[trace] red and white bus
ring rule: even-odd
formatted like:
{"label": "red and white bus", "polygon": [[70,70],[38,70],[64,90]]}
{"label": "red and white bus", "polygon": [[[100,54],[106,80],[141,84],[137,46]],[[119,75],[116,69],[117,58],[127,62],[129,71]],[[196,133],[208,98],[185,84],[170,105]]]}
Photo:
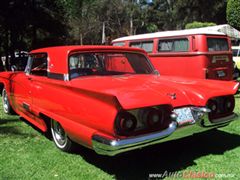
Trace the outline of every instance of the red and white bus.
{"label": "red and white bus", "polygon": [[164,75],[179,76],[197,78],[213,79],[226,80],[233,80],[233,64],[231,46],[231,42],[230,38],[223,33],[215,31],[193,29],[191,30],[168,31],[137,35],[124,37],[116,39],[112,41],[112,45],[116,46],[120,46],[135,47],[141,48],[148,52],[150,59],[156,68],[160,73]]}

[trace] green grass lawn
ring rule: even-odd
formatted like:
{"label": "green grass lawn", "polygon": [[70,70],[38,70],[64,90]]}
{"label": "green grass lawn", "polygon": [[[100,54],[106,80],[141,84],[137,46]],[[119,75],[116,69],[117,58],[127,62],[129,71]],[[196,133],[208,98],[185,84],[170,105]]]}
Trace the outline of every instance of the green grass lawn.
{"label": "green grass lawn", "polygon": [[[6,180],[11,179],[42,179],[46,180],[55,179],[131,179],[148,179],[150,174],[204,172],[217,174],[219,177],[221,174],[236,179],[240,179],[240,118],[226,127],[185,138],[180,140],[169,142],[130,152],[113,157],[100,156],[90,150],[80,147],[76,154],[63,153],[56,148],[53,143],[28,125],[21,121],[19,121],[17,116],[5,116],[1,110],[2,106],[0,107],[0,179]],[[236,101],[237,105],[235,111],[240,113],[240,95],[236,95]]]}

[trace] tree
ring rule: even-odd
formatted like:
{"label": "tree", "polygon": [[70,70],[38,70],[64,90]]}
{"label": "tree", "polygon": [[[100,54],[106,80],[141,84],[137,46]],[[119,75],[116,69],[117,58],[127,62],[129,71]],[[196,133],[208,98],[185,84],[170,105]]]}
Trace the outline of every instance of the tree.
{"label": "tree", "polygon": [[[103,28],[107,38],[109,35],[113,38],[135,34],[168,30],[183,29],[187,23],[196,21],[201,22],[213,22],[217,24],[226,22],[225,13],[227,3],[226,0],[217,0],[213,1],[203,0],[155,0],[153,1],[145,0],[58,0],[2,0],[0,8],[0,55],[5,55],[8,59],[9,55],[14,56],[14,51],[18,49],[21,50],[29,50],[46,46],[52,46],[70,44],[102,44],[102,36]],[[240,12],[239,8],[232,16]],[[235,19],[233,26],[239,22]],[[229,0],[229,2],[235,2],[237,1]],[[233,13],[229,9],[229,14]],[[229,20],[233,19],[229,15]]]}
{"label": "tree", "polygon": [[62,12],[64,12],[64,9],[58,1],[58,0],[20,0],[2,0],[0,8],[0,47],[0,54],[5,54],[7,67],[8,69],[11,63],[8,59],[9,55],[10,55],[12,61],[15,57],[14,56],[16,50],[29,50],[45,46],[49,46],[65,44],[68,35],[65,17]]}
{"label": "tree", "polygon": [[173,29],[175,28],[175,24],[173,22],[173,0],[156,0],[151,3],[151,5],[146,7],[147,9],[147,16],[145,19],[145,31],[150,32],[152,32],[160,30]]}
{"label": "tree", "polygon": [[185,29],[202,28],[201,27],[215,26],[216,24],[212,22],[199,22],[195,21],[192,23],[188,23],[185,25]]}
{"label": "tree", "polygon": [[238,0],[228,0],[227,5],[227,18],[228,24],[229,24],[234,27],[238,29],[240,29],[240,1]]}
{"label": "tree", "polygon": [[[144,23],[142,16],[144,10],[141,8],[141,4],[136,2],[132,0],[122,0],[120,3],[119,0],[94,0],[88,1],[84,0],[80,2],[75,0],[68,0],[69,2],[72,1],[70,5],[68,6],[69,10],[68,17],[69,21],[68,22],[70,29],[70,34],[72,39],[72,43],[77,44],[102,44],[102,33],[104,28],[106,37],[110,36],[114,38],[127,35],[136,34],[138,30]],[[62,0],[63,1],[66,3],[66,1]]]}
{"label": "tree", "polygon": [[28,33],[32,35],[30,40],[32,49],[33,48],[37,48],[47,46],[51,46],[62,45],[66,44],[68,33],[67,29],[68,27],[66,21],[65,10],[61,3],[60,4],[58,0],[30,0],[29,7],[29,11],[28,11],[30,18],[26,18],[28,19],[28,24],[27,31],[31,31]]}
{"label": "tree", "polygon": [[10,65],[9,59],[9,55],[11,55],[14,59],[14,51],[17,49],[22,48],[26,48],[26,42],[24,41],[25,31],[27,25],[26,8],[25,3],[27,3],[27,0],[23,0],[23,2],[15,0],[13,1],[3,0],[2,2],[1,0],[0,13],[0,19],[1,35],[0,39],[3,41],[1,42],[2,48],[2,54],[4,54],[6,58],[6,67],[9,68],[9,63]]}
{"label": "tree", "polygon": [[174,22],[176,25],[176,29],[183,29],[187,23],[190,23],[195,21],[202,22],[213,22],[217,24],[221,24],[226,23],[226,4],[227,4],[225,0],[217,0],[213,1],[205,0],[197,0],[199,1],[193,0],[177,0],[175,4],[174,2],[173,12],[173,16]]}

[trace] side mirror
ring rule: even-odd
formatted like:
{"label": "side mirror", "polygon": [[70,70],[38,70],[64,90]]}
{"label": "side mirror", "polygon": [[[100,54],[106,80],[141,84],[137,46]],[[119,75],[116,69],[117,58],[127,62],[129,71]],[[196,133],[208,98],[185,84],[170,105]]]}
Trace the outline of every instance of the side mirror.
{"label": "side mirror", "polygon": [[14,65],[11,66],[11,71],[13,72],[17,71],[17,67]]}

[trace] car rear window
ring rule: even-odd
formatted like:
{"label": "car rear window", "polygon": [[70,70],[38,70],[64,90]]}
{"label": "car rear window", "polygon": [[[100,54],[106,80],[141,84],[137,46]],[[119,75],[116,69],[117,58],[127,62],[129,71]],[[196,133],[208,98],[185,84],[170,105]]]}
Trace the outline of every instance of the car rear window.
{"label": "car rear window", "polygon": [[103,76],[111,75],[134,74],[149,74],[153,73],[154,69],[152,68],[151,64],[145,55],[136,53],[118,52],[92,52],[86,53],[88,52],[84,53],[76,53],[72,54],[69,58],[69,71],[70,77],[71,79],[76,78],[82,76],[96,75]]}
{"label": "car rear window", "polygon": [[225,38],[207,38],[208,51],[228,51],[229,49],[228,40]]}

